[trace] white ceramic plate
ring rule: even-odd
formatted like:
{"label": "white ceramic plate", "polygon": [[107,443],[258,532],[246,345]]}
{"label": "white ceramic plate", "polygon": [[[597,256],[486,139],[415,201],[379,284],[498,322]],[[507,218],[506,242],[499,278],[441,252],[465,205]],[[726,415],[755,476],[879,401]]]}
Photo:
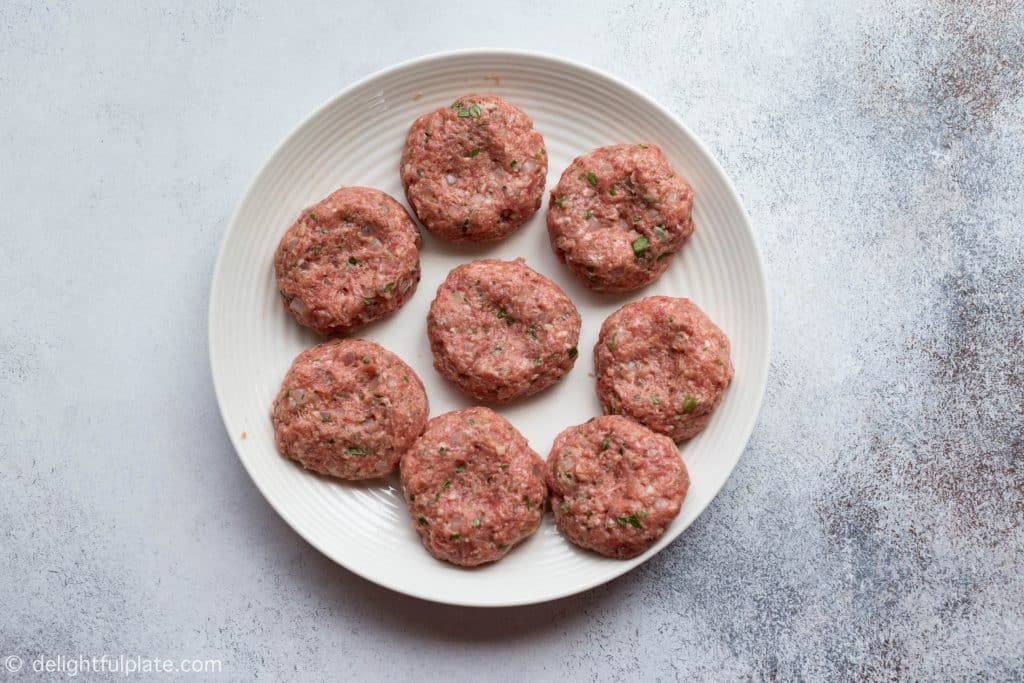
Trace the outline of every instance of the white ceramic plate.
{"label": "white ceramic plate", "polygon": [[[209,314],[209,351],[216,393],[228,433],[246,469],[269,502],[296,531],[331,559],[369,580],[403,593],[444,603],[478,606],[520,605],[554,599],[595,587],[641,564],[678,537],[710,503],[740,458],[757,417],[767,376],[770,328],[765,279],[752,229],[731,183],[711,155],[674,115],[632,87],[592,68],[540,54],[487,50],[450,53],[413,60],[377,73],[344,90],[304,121],[273,153],[238,206],[223,242],[214,273]],[[407,129],[417,116],[470,93],[499,95],[527,111],[544,137],[550,160],[548,190],[574,157],[604,144],[650,141],[661,146],[673,166],[694,185],[696,233],[656,284],[629,296],[592,294],[557,262],[549,244],[544,217],[548,203],[510,239],[488,246],[458,247],[423,231],[422,280],[413,298],[392,317],[364,328],[360,334],[394,351],[415,368],[427,388],[432,416],[472,403],[434,371],[425,328],[426,313],[437,287],[454,266],[478,257],[525,258],[530,266],[559,283],[576,304],[584,320],[576,368],[557,385],[537,396],[499,409],[526,437],[544,458],[557,432],[600,413],[594,387],[592,351],[602,320],[626,302],[657,293],[691,297],[731,338],[736,376],[707,430],[681,448],[692,478],[690,493],[668,533],[646,554],[629,561],[610,560],[578,549],[562,538],[548,515],[540,531],[496,564],[468,571],[434,560],[422,547],[409,522],[396,478],[354,485],[314,476],[276,454],[269,414],[271,403],[294,356],[320,340],[294,323],[278,300],[271,259],[280,237],[302,209],[344,184],[377,187],[405,203],[397,167]]]}

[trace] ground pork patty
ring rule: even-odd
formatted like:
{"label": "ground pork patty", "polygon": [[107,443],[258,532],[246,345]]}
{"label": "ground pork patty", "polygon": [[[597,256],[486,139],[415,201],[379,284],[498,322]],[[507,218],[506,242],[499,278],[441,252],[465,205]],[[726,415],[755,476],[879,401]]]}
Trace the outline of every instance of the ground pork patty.
{"label": "ground pork patty", "polygon": [[607,415],[565,430],[556,438],[547,461],[547,475],[555,521],[566,537],[575,544],[610,557],[626,559],[642,554],[662,536],[678,513],[689,486],[687,469],[674,443],[669,438],[621,416]]}
{"label": "ground pork patty", "polygon": [[599,291],[627,291],[642,287],[656,280],[668,268],[670,256],[679,251],[694,229],[692,218],[693,193],[689,183],[675,172],[657,145],[623,144],[602,147],[575,159],[563,173],[551,196],[547,217],[549,236],[555,253],[589,288]]}
{"label": "ground pork patty", "polygon": [[318,473],[345,479],[363,479],[383,476],[393,471],[403,453],[424,430],[428,414],[428,401],[423,385],[414,371],[396,355],[368,340],[342,339],[325,342],[306,350],[295,359],[274,402],[271,415],[278,450],[283,455]]}
{"label": "ground pork patty", "polygon": [[325,335],[346,333],[359,326],[382,317],[398,309],[412,296],[420,279],[419,250],[421,240],[418,228],[402,205],[382,191],[361,187],[343,187],[303,212],[281,239],[275,255],[275,272],[279,290],[288,311],[299,323]]}
{"label": "ground pork patty", "polygon": [[652,296],[624,306],[607,318],[601,328],[594,353],[598,396],[605,413],[625,415],[679,442],[691,438],[705,428],[733,376],[729,341],[723,332],[690,299],[661,296]]}
{"label": "ground pork patty", "polygon": [[454,268],[438,289],[428,315],[428,331],[436,369],[465,392],[479,400],[503,402],[538,392],[555,383],[571,370],[575,362],[581,323],[580,315],[571,301],[555,283],[531,269],[521,258],[513,261],[479,260]]}
{"label": "ground pork patty", "polygon": [[434,418],[401,460],[401,480],[413,527],[419,534],[425,547],[434,557],[462,566],[473,566],[498,560],[513,546],[537,530],[543,517],[547,493],[544,477],[544,463],[529,446],[526,440],[507,420],[488,408],[473,407],[446,413]]}
{"label": "ground pork patty", "polygon": [[522,225],[540,208],[547,172],[547,156],[543,138],[533,127],[531,119],[521,110],[498,97],[466,95],[452,105],[420,116],[410,127],[400,165],[400,173],[409,203],[424,226],[441,237],[456,241],[493,241],[506,237]]}

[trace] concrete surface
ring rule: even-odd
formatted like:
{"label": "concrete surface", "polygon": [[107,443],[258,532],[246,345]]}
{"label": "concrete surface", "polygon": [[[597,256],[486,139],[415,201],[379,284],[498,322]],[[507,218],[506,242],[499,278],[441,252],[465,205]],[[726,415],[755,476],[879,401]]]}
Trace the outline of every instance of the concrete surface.
{"label": "concrete surface", "polygon": [[[1024,678],[1024,467],[1024,3],[1000,2],[724,3],[532,2],[519,4],[287,3],[49,3],[16,1],[0,4],[0,283],[0,657],[18,655],[27,663],[38,657],[118,655],[221,659],[220,680],[362,679],[869,679]],[[626,78],[674,109],[711,148],[735,181],[760,235],[772,288],[775,340],[772,373],[759,427],[727,487],[687,534],[645,567],[600,589],[556,603],[498,612],[450,608],[407,599],[360,580],[319,555],[279,519],[251,483],[229,445],[216,409],[207,365],[205,319],[212,264],[230,212],[268,151],[311,109],[357,78],[408,57],[470,45],[535,48],[582,60]]]}

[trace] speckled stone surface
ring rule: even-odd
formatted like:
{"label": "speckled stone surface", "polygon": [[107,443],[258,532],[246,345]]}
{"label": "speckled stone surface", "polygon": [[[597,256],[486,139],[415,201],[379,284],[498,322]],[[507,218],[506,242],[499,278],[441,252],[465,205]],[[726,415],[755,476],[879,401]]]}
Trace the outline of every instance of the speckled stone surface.
{"label": "speckled stone surface", "polygon": [[[0,4],[0,193],[3,209],[0,255],[0,657],[127,655],[221,659],[219,680],[475,678],[594,679],[1024,678],[1024,4],[1011,2],[717,3],[532,2],[491,5],[316,2],[301,11],[286,3],[228,3],[75,5],[17,1]],[[346,572],[308,546],[265,504],[232,451],[216,410],[206,356],[206,305],[214,258],[231,210],[269,150],[309,111],[353,80],[405,58],[452,48],[484,45],[540,49],[589,62],[636,84],[677,112],[716,154],[737,185],[758,232],[769,274],[774,321],[773,363],[764,409],[747,452],[723,491],[687,533],[643,568],[597,590],[554,603],[499,612],[438,606],[392,594]]]}

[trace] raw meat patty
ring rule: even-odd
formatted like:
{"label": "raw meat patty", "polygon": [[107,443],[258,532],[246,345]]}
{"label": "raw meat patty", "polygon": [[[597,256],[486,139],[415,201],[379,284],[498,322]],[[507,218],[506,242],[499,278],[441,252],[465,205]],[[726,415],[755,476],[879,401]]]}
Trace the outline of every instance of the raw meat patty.
{"label": "raw meat patty", "polygon": [[343,334],[397,310],[412,296],[420,279],[419,258],[420,234],[408,212],[395,200],[381,191],[362,187],[343,187],[303,212],[281,239],[275,255],[275,271],[279,290],[288,311],[299,323],[324,335]]}
{"label": "raw meat patty", "polygon": [[573,303],[556,284],[528,267],[521,258],[514,261],[479,260],[455,268],[439,288],[428,315],[428,331],[436,369],[466,393],[479,400],[503,402],[536,393],[555,383],[573,368],[582,320]]}
{"label": "raw meat patty", "polygon": [[624,144],[602,147],[575,159],[563,173],[551,196],[547,218],[549,236],[555,253],[589,288],[599,291],[627,291],[642,287],[656,280],[668,267],[670,257],[681,248],[694,229],[692,218],[693,193],[689,183],[674,171],[660,149],[655,145]]}
{"label": "raw meat patty", "polygon": [[594,353],[598,396],[605,413],[625,415],[678,442],[691,438],[705,428],[733,376],[729,341],[723,332],[690,299],[661,296],[653,296],[625,305],[606,319],[601,328]]}
{"label": "raw meat patty", "polygon": [[400,470],[403,489],[413,525],[427,550],[435,557],[462,566],[473,566],[498,560],[512,547],[537,530],[543,518],[547,493],[544,477],[544,463],[528,445],[524,437],[505,419],[490,409],[473,407],[447,413],[432,419],[423,434],[402,457]]}
{"label": "raw meat patty", "polygon": [[420,116],[410,127],[400,165],[401,177],[409,203],[424,226],[442,238],[457,241],[493,241],[506,237],[528,220],[540,207],[547,171],[547,157],[543,138],[533,127],[531,119],[521,110],[498,97],[466,95],[452,105]]}
{"label": "raw meat patty", "polygon": [[552,510],[557,525],[572,543],[607,556],[624,559],[634,557],[644,552],[662,536],[678,513],[689,486],[687,469],[675,445],[669,438],[621,416],[609,415],[566,429],[556,438],[547,461]]}
{"label": "raw meat patty", "polygon": [[327,341],[307,350],[297,357],[286,376],[271,411],[277,447],[281,454],[320,474],[353,480],[380,477],[393,471],[403,453],[424,430],[428,414],[428,401],[423,385],[414,371],[397,356],[373,342],[353,339]]}

